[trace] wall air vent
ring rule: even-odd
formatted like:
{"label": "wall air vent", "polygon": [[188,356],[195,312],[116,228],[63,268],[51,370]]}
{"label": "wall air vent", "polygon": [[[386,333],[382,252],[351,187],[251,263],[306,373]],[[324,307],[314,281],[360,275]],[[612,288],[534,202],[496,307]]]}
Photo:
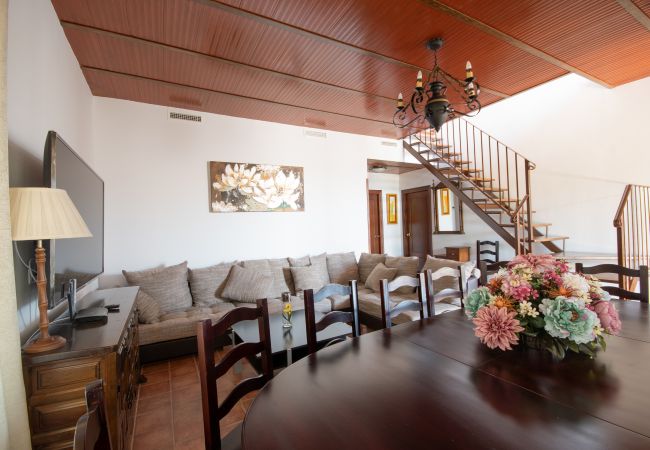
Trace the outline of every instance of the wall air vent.
{"label": "wall air vent", "polygon": [[395,147],[397,146],[397,142],[393,141],[381,141],[381,145],[389,147]]}
{"label": "wall air vent", "polygon": [[307,136],[319,138],[325,138],[327,137],[327,133],[322,131],[310,130],[304,130],[304,134]]}
{"label": "wall air vent", "polygon": [[183,113],[171,111],[170,113],[169,111],[169,118],[172,119],[182,120],[189,121],[198,122],[202,122],[202,116]]}

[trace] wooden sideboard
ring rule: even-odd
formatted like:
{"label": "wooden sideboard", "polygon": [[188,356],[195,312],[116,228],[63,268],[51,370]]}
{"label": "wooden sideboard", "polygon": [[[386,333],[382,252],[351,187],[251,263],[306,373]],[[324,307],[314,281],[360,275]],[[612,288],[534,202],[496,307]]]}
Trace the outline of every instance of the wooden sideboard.
{"label": "wooden sideboard", "polygon": [[107,324],[90,323],[72,325],[67,315],[50,323],[50,332],[66,337],[66,346],[54,351],[38,354],[23,354],[23,369],[27,396],[33,449],[61,449],[72,448],[75,426],[78,419],[85,411],[85,387],[90,381],[103,379],[108,423],[112,450],[130,449],[130,441],[133,430],[134,414],[140,370],[138,343],[138,319],[135,304],[138,286],[94,291],[79,301],[79,308],[112,304],[120,304],[119,312],[109,313]]}
{"label": "wooden sideboard", "polygon": [[445,254],[440,255],[436,255],[437,258],[452,260],[460,262],[466,262],[470,260],[470,246],[461,246],[459,247],[445,247]]}

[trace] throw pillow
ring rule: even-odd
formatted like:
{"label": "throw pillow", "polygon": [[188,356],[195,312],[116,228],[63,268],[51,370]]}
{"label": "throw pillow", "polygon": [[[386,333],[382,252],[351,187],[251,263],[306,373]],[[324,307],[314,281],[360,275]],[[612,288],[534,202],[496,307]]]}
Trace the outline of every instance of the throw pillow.
{"label": "throw pillow", "polygon": [[327,268],[331,282],[336,284],[347,285],[350,280],[359,280],[358,266],[354,252],[346,252],[348,253],[328,254],[327,257]]}
{"label": "throw pillow", "polygon": [[386,254],[374,254],[362,253],[359,260],[358,267],[359,275],[359,279],[360,283],[365,283],[369,275],[375,267],[380,263],[384,263],[386,258]]}
{"label": "throw pillow", "polygon": [[[318,273],[323,286],[330,283],[330,278],[327,267],[327,253],[323,253],[319,255],[306,256],[299,258],[288,258],[291,267],[298,267],[313,266]],[[295,293],[301,290],[297,287],[295,287]]]}
{"label": "throw pillow", "polygon": [[305,256],[300,258],[288,258],[289,263],[291,268],[292,267],[302,267],[309,266],[311,263],[309,254]]}
{"label": "throw pillow", "polygon": [[162,312],[170,311],[182,308],[187,308],[192,306],[192,297],[189,289],[188,278],[187,262],[173,266],[150,269],[141,271],[130,272],[123,270],[122,272],[129,286],[140,286],[140,289],[151,296],[158,304]]}
{"label": "throw pillow", "polygon": [[252,260],[243,261],[241,265],[246,268],[257,270],[266,274],[269,274],[273,279],[273,285],[268,294],[269,298],[280,298],[283,292],[290,292],[292,291],[285,277],[284,267],[289,268],[289,263],[287,258],[271,260],[270,259]]}
{"label": "throw pillow", "polygon": [[190,288],[193,299],[195,305],[200,306],[210,306],[221,301],[223,290],[225,286],[228,275],[232,266],[237,262],[229,262],[227,263],[222,263],[207,267],[198,269],[189,269],[189,276]]}
{"label": "throw pillow", "polygon": [[386,267],[383,263],[379,263],[374,267],[372,271],[368,276],[365,283],[365,287],[372,290],[376,292],[380,292],[380,281],[384,279],[390,281],[394,279],[397,273],[398,269],[396,268],[390,268]]}
{"label": "throw pillow", "polygon": [[[396,277],[403,276],[418,277],[419,258],[415,256],[411,257],[396,257],[386,256],[385,265],[390,268],[397,268],[397,273]],[[394,292],[407,294],[415,292],[413,288],[406,286],[399,288]]]}
{"label": "throw pillow", "polygon": [[145,292],[139,289],[136,299],[136,306],[138,310],[138,315],[139,323],[146,324],[150,324],[158,322],[161,314],[161,309],[157,302],[149,295]]}
{"label": "throw pillow", "polygon": [[295,286],[296,292],[299,293],[307,289],[313,289],[314,293],[321,289],[325,284],[318,268],[314,266],[305,266],[303,267],[291,267],[291,271]]}
{"label": "throw pillow", "polygon": [[273,288],[273,278],[270,274],[254,269],[233,265],[224,288],[223,297],[231,300],[243,302],[253,303],[258,299],[269,298],[269,294]]}

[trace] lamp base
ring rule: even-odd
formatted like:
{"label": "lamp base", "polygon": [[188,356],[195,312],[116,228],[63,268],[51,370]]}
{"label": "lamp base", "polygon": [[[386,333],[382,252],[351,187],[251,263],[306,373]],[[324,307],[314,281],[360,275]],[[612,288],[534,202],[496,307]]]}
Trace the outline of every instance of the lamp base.
{"label": "lamp base", "polygon": [[31,354],[44,352],[54,350],[63,347],[66,343],[66,339],[63,337],[55,335],[51,335],[46,338],[39,338],[25,346],[24,351]]}

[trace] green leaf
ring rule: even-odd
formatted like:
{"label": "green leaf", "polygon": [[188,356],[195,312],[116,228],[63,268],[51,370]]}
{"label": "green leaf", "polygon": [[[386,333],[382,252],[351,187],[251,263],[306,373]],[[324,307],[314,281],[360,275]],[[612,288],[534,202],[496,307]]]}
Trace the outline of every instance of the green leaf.
{"label": "green leaf", "polygon": [[533,317],[529,319],[532,326],[539,329],[544,328],[545,323],[543,317],[539,316],[535,317]]}
{"label": "green leaf", "polygon": [[580,344],[579,347],[580,351],[592,357],[596,355],[594,353],[593,351],[589,346],[584,344]]}
{"label": "green leaf", "polygon": [[605,337],[601,335],[599,338],[600,344],[601,347],[603,351],[606,351],[607,346]]}
{"label": "green leaf", "polygon": [[570,341],[568,345],[568,348],[575,353],[579,353],[580,352],[578,344],[572,341]]}

